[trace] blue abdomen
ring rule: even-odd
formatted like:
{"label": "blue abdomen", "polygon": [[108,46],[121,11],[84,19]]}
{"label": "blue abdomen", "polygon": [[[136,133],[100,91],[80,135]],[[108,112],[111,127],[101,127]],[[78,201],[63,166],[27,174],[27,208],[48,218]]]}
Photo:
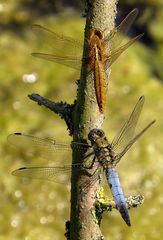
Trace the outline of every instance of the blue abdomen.
{"label": "blue abdomen", "polygon": [[125,198],[121,187],[117,171],[113,168],[111,168],[106,170],[106,175],[110,188],[116,204],[117,208],[119,211],[122,217],[128,226],[132,226],[131,225],[130,219],[127,207]]}

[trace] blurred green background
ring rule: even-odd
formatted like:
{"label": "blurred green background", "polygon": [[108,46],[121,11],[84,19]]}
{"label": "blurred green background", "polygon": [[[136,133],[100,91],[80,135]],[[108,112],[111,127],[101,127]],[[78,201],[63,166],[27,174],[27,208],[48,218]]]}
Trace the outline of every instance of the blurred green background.
{"label": "blurred green background", "polygon": [[[69,188],[55,183],[35,180],[26,182],[11,175],[11,171],[27,164],[28,160],[24,152],[13,150],[6,140],[7,135],[14,132],[21,132],[38,136],[54,138],[58,140],[71,141],[65,123],[59,117],[43,107],[39,107],[26,96],[34,92],[55,101],[65,101],[72,103],[76,95],[76,86],[75,82],[78,77],[77,72],[64,66],[34,58],[30,54],[37,46],[41,36],[35,36],[31,30],[32,23],[38,23],[63,34],[82,40],[85,19],[81,17],[82,7],[81,1],[49,1],[5,0],[0,2],[0,107],[1,111],[0,122],[0,220],[0,239],[13,240],[39,240],[64,239],[64,224],[69,218],[70,201]],[[117,211],[105,215],[102,222],[102,230],[106,239],[132,239],[147,240],[162,239],[163,233],[162,223],[163,217],[163,188],[161,183],[163,179],[163,164],[162,147],[163,137],[162,133],[163,127],[163,91],[162,87],[163,75],[162,65],[163,61],[163,5],[162,0],[130,1],[121,1],[118,6],[119,16],[119,22],[134,6],[139,8],[140,14],[131,30],[132,35],[145,32],[143,39],[132,46],[120,57],[112,67],[107,100],[107,107],[105,123],[105,130],[108,137],[111,140],[132,109],[141,94],[147,97],[140,124],[140,128],[153,119],[157,120],[156,124],[146,133],[121,162],[118,167],[125,195],[140,194],[145,195],[145,202],[141,207],[130,211],[132,223],[132,227],[128,229]]]}

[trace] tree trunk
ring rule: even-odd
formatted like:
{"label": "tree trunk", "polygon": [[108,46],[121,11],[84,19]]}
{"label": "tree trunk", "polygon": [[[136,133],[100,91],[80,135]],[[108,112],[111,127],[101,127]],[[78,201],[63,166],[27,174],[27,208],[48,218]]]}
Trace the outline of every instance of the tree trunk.
{"label": "tree trunk", "polygon": [[[100,185],[99,181],[95,181],[95,179],[93,183],[89,182],[92,181],[90,177],[95,170],[95,165],[91,170],[83,171],[79,169],[72,172],[71,203],[70,233],[70,240],[98,240],[103,239],[98,220],[96,216],[95,206],[96,198],[96,193],[99,191]],[[104,116],[99,110],[97,103],[94,86],[94,73],[88,73],[87,64],[83,62],[78,90],[77,100],[73,114],[72,120],[73,124],[73,140],[77,142],[83,142],[87,141],[87,137],[90,130],[94,128],[102,128]],[[98,29],[103,32],[107,30],[108,34],[114,27],[116,9],[116,5],[117,1],[115,0],[110,1],[110,0],[94,0],[90,1],[89,0],[86,17],[85,38],[83,56],[87,52],[88,46],[88,38],[91,29]],[[73,163],[83,162],[83,157],[79,153],[74,151],[73,154]]]}

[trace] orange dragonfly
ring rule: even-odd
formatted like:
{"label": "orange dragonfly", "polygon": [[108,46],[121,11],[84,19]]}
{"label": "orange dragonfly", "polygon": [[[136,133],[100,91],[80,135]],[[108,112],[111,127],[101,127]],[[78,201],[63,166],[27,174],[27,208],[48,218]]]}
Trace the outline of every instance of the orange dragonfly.
{"label": "orange dragonfly", "polygon": [[[82,53],[83,45],[81,42],[69,37],[64,36],[54,32],[42,26],[36,24],[32,26],[35,31],[39,32],[45,36],[45,40],[48,45],[52,47],[52,53],[37,53],[39,52],[32,53],[33,56],[41,58],[47,60],[62,64],[75,69],[80,70],[82,61],[88,64],[88,71],[93,72],[94,76],[94,84],[96,97],[100,112],[104,113],[106,102],[106,92],[107,88],[106,71],[121,54],[131,45],[137,40],[142,37],[143,34],[138,35],[130,40],[126,44],[121,44],[123,39],[121,34],[126,34],[134,21],[138,13],[137,9],[132,10],[120,24],[112,30],[110,34],[106,34],[106,31],[103,32],[97,29],[91,29],[88,41],[88,54],[82,57]],[[62,52],[64,49],[64,53]]]}

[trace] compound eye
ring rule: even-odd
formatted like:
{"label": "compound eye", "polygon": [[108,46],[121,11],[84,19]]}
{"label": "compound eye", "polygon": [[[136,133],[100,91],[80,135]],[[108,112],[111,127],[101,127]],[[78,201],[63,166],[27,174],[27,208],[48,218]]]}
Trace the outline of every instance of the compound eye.
{"label": "compound eye", "polygon": [[99,129],[101,130],[98,130],[98,134],[100,137],[104,136],[104,134],[103,130]]}

